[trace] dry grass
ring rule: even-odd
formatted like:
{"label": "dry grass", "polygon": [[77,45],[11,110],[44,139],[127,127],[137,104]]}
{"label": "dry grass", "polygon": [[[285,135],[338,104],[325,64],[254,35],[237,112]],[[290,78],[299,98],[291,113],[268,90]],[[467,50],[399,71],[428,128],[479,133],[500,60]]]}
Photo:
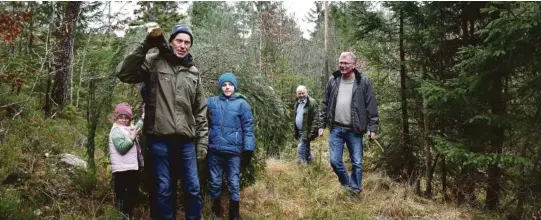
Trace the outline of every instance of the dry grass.
{"label": "dry grass", "polygon": [[268,159],[265,173],[256,184],[243,190],[241,194],[241,214],[244,219],[386,219],[436,219],[440,220],[463,219],[473,219],[486,218],[475,211],[440,203],[417,196],[410,188],[405,185],[394,182],[388,177],[381,173],[364,173],[363,182],[363,193],[354,196],[339,186],[338,180],[328,163],[327,144],[319,139],[312,147],[317,159],[312,165],[299,165],[294,162],[294,149],[288,149],[284,159]]}

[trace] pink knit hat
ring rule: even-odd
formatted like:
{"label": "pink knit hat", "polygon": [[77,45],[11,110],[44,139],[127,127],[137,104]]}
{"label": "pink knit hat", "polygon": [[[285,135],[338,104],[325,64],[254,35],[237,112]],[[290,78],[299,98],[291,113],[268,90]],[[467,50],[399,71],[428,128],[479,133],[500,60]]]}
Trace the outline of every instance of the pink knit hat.
{"label": "pink knit hat", "polygon": [[114,114],[116,120],[120,115],[125,115],[132,119],[132,112],[131,108],[128,104],[124,103],[120,103],[115,107]]}

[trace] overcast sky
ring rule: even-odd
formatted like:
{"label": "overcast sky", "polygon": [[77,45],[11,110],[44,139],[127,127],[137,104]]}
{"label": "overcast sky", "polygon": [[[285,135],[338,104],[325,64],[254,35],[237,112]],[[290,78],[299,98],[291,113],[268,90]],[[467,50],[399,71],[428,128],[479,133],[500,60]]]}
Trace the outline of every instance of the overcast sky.
{"label": "overcast sky", "polygon": [[[305,38],[308,38],[310,32],[315,26],[314,24],[310,24],[305,21],[305,16],[309,13],[310,9],[314,9],[315,7],[314,1],[300,0],[295,1],[289,0],[284,2],[284,6],[287,11],[289,15],[294,15],[296,21],[303,32]],[[111,13],[114,14],[120,12],[119,15],[120,18],[133,17],[133,11],[136,7],[136,1],[127,1],[121,2],[115,1],[111,3]],[[123,36],[124,32],[118,32],[117,35]],[[192,1],[189,1],[191,5]]]}

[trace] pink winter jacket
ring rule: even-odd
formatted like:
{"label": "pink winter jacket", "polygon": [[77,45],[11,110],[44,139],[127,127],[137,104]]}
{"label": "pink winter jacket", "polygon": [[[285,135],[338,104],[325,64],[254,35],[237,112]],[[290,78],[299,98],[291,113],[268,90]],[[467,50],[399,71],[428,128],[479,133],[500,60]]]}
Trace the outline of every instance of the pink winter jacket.
{"label": "pink winter jacket", "polygon": [[130,170],[138,170],[139,168],[140,151],[140,147],[138,141],[134,141],[134,146],[131,147],[126,154],[123,155],[117,151],[115,147],[112,139],[113,135],[113,131],[118,130],[123,134],[126,139],[130,139],[130,133],[132,129],[129,127],[121,125],[114,123],[109,136],[109,151],[110,159],[112,167],[112,173]]}

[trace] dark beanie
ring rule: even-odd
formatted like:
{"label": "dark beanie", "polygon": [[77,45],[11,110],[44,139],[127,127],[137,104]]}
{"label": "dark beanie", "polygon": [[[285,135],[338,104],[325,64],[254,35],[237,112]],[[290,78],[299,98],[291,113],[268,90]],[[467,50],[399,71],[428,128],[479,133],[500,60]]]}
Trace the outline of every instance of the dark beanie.
{"label": "dark beanie", "polygon": [[190,36],[191,44],[193,45],[194,40],[193,39],[193,35],[191,29],[186,25],[184,24],[180,24],[182,25],[175,25],[172,29],[172,31],[169,39],[169,43],[174,39],[176,35],[180,33],[184,33]]}

